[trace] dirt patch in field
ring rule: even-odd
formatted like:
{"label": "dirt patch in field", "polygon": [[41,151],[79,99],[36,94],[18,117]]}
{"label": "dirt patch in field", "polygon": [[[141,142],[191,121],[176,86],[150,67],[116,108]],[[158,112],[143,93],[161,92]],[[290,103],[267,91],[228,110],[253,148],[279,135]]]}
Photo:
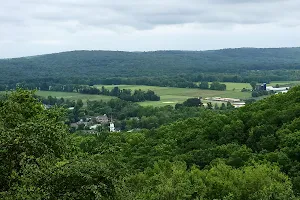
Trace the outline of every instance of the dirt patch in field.
{"label": "dirt patch in field", "polygon": [[170,102],[161,102],[163,103],[168,104],[172,103],[176,103],[174,102],[168,101]]}

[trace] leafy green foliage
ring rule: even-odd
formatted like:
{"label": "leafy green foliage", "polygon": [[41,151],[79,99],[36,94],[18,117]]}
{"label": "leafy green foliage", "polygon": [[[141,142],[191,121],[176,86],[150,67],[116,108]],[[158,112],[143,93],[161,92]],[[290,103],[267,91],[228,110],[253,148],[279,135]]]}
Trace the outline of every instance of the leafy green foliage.
{"label": "leafy green foliage", "polygon": [[50,165],[45,162],[38,162],[38,165],[34,164],[26,165],[23,171],[24,175],[20,178],[19,182],[23,187],[16,186],[12,189],[16,191],[11,195],[15,198],[22,197],[22,198],[27,197],[27,199],[34,199],[38,197],[40,199],[108,199],[114,199],[116,192],[114,186],[116,180],[114,179],[116,171],[113,172],[109,169],[114,169],[108,163],[98,156],[93,156],[91,157],[85,157],[77,159],[75,158],[71,160],[65,160],[57,162],[54,165]]}
{"label": "leafy green foliage", "polygon": [[122,130],[129,130],[139,128],[144,128],[149,129],[156,128],[164,124],[167,124],[176,121],[180,119],[184,119],[190,117],[198,117],[202,114],[204,109],[200,107],[202,104],[200,100],[197,97],[196,99],[189,103],[190,104],[184,104],[180,109],[178,108],[174,110],[172,106],[157,107],[147,106],[141,106],[137,104],[131,102],[123,101],[119,99],[114,99],[107,102],[99,101],[88,101],[85,111],[88,115],[90,114],[95,116],[107,114],[108,115],[112,115],[116,122]]}
{"label": "leafy green foliage", "polygon": [[218,90],[225,91],[226,89],[226,85],[224,84],[218,83],[220,82],[214,82],[210,85],[210,89],[213,90]]}
{"label": "leafy green foliage", "polygon": [[77,87],[79,92],[85,94],[97,94],[114,96],[118,97],[123,100],[135,102],[152,101],[159,101],[160,99],[160,97],[151,90],[149,90],[146,92],[139,89],[139,90],[134,90],[133,95],[130,89],[123,89],[121,90],[117,87],[115,87],[110,91],[103,86],[102,86],[101,90],[95,87],[79,86],[75,86],[73,87]]}
{"label": "leafy green foliage", "polygon": [[[131,196],[127,199],[212,199],[233,199],[237,200],[276,199],[293,199],[292,184],[285,175],[281,173],[277,167],[266,165],[260,165],[256,164],[238,169],[234,169],[222,163],[211,166],[209,170],[200,170],[193,166],[189,171],[184,163],[180,162],[169,163],[168,161],[164,162],[159,162],[154,164],[154,168],[148,168],[143,172],[129,177],[126,181],[129,189],[134,196]],[[127,194],[125,190],[123,194]]]}
{"label": "leafy green foliage", "polygon": [[206,81],[202,81],[199,86],[200,89],[209,89],[209,83]]}
{"label": "leafy green foliage", "polygon": [[11,84],[26,82],[29,89],[35,89],[30,84],[35,83],[39,83],[39,87],[43,90],[49,88],[49,82],[65,84],[67,83],[92,85],[97,84],[104,84],[108,85],[115,84],[148,85],[182,87],[194,87],[193,81],[249,82],[253,80],[260,82],[274,80],[288,80],[299,79],[300,57],[299,59],[300,48],[263,49],[244,48],[240,49],[228,49],[213,51],[167,51],[145,52],[98,51],[76,51],[13,59],[0,59],[0,83]]}
{"label": "leafy green foliage", "polygon": [[34,162],[34,160],[45,156],[57,158],[67,154],[70,149],[70,145],[68,142],[68,132],[66,127],[63,122],[63,112],[59,109],[53,109],[47,110],[33,97],[33,93],[27,91],[19,90],[9,95],[8,98],[0,103],[0,154],[1,162],[0,179],[1,177],[0,191],[6,191],[19,175],[21,177],[21,168],[28,162]]}
{"label": "leafy green foliage", "polygon": [[[300,87],[294,87],[286,94],[275,95],[263,100],[255,102],[239,109],[220,113],[210,109],[202,109],[201,116],[182,120],[150,130],[141,130],[137,132],[125,132],[103,133],[96,135],[75,134],[69,135],[64,124],[63,112],[56,108],[47,110],[36,100],[31,92],[19,90],[0,102],[0,123],[1,189],[0,194],[2,199],[201,199],[205,200],[222,199],[228,200],[283,199],[299,200],[300,170],[300,159],[299,155],[300,143]],[[152,117],[151,106],[142,111]],[[111,102],[117,108],[123,106],[117,102]],[[102,106],[92,105],[97,109],[101,110]],[[80,101],[75,104],[81,105]]]}

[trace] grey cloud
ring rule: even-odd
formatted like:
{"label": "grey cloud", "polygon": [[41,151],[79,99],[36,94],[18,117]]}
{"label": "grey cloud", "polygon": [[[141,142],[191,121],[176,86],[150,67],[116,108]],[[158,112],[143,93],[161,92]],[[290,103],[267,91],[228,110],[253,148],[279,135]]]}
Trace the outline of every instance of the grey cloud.
{"label": "grey cloud", "polygon": [[216,3],[231,4],[247,4],[252,3],[250,4],[257,3],[269,3],[280,2],[284,2],[288,0],[211,0],[210,2]]}
{"label": "grey cloud", "polygon": [[[222,41],[214,42],[224,34],[236,34],[231,43],[235,43],[235,38],[241,34],[248,39],[250,37],[259,38],[264,27],[272,27],[278,38],[285,34],[285,30],[290,30],[289,41],[296,37],[291,37],[291,35],[297,33],[300,16],[300,0],[294,0],[168,0],[53,0],[2,0],[0,9],[0,55],[6,51],[2,50],[11,48],[11,52],[23,45],[25,51],[29,51],[31,46],[38,49],[51,45],[51,50],[58,46],[60,50],[76,48],[82,49],[96,47],[101,49],[101,45],[111,49],[111,44],[115,44],[116,49],[120,44],[120,49],[143,49],[143,44],[151,49],[160,48],[190,49],[184,46],[185,42],[179,43],[179,39],[189,40],[188,45],[192,46],[200,34],[207,40],[211,39],[212,43],[222,43]],[[271,35],[266,29],[265,35]],[[239,46],[244,40],[240,38]],[[139,37],[139,42],[134,41]],[[224,44],[223,47],[231,47]],[[211,33],[215,34],[212,39]],[[166,41],[165,37],[171,39]],[[160,43],[155,41],[161,39]]]}
{"label": "grey cloud", "polygon": [[[204,24],[209,23],[222,24],[220,23],[231,24],[249,24],[276,23],[284,25],[284,23],[291,19],[300,17],[298,12],[300,5],[299,0],[187,0],[183,1],[177,0],[121,0],[115,1],[93,0],[24,0],[18,1],[16,0],[7,1],[0,9],[0,23],[26,23],[31,24],[34,20],[46,23],[60,23],[63,21],[75,21],[83,25],[106,26],[114,25],[129,26],[138,29],[153,27],[163,25],[194,23]],[[290,16],[285,15],[283,9],[288,10]],[[18,7],[23,9],[17,9]]]}
{"label": "grey cloud", "polygon": [[11,24],[22,25],[24,21],[24,20],[16,18],[14,18],[7,16],[0,16],[0,26],[4,24]]}
{"label": "grey cloud", "polygon": [[[60,1],[45,1],[27,0],[32,5],[36,5],[28,15],[32,18],[37,20],[54,21],[70,21],[75,20],[82,24],[101,26],[114,25],[119,25],[130,26],[134,28],[140,29],[144,27],[152,27],[160,25],[180,24],[191,23],[209,23],[256,24],[278,22],[282,14],[282,4],[288,1],[274,0],[255,1],[245,0],[215,0],[211,1],[201,0],[197,1],[191,0],[182,1],[172,0],[167,0],[163,1],[159,0],[146,1],[130,0],[124,0],[116,2],[98,1],[93,0],[77,1],[72,0]],[[295,15],[297,14],[295,9]]]}

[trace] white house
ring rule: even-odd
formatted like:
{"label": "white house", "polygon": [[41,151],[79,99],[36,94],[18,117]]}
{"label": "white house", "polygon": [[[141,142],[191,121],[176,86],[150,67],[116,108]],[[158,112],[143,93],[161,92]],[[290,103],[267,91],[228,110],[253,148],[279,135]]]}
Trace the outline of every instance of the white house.
{"label": "white house", "polygon": [[96,130],[98,126],[101,126],[101,124],[96,124],[92,126],[90,126],[90,130]]}

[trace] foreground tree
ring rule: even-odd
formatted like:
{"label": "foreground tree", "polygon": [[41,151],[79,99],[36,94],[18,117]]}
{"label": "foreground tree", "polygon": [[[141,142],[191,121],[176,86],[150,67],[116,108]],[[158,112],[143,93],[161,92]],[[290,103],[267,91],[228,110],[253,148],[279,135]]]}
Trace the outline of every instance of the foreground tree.
{"label": "foreground tree", "polygon": [[64,114],[62,110],[57,108],[47,110],[46,108],[33,97],[33,92],[18,89],[18,90],[8,95],[6,99],[0,102],[0,174],[0,192],[8,191],[10,188],[18,179],[22,174],[23,167],[28,163],[32,163],[41,158],[46,157],[50,159],[58,158],[62,157],[70,152],[69,140],[67,127],[64,123],[63,118]]}
{"label": "foreground tree", "polygon": [[291,183],[287,176],[280,172],[279,168],[265,164],[252,164],[238,169],[234,169],[221,162],[211,166],[208,170],[200,170],[196,167],[192,167],[189,171],[184,162],[176,162],[172,163],[168,161],[160,161],[155,163],[153,168],[147,168],[144,172],[131,176],[126,179],[127,185],[126,191],[121,191],[125,199],[127,194],[129,199],[166,199],[199,199],[212,200],[216,199],[237,200],[254,200],[261,199],[268,200],[295,199],[292,189]]}

